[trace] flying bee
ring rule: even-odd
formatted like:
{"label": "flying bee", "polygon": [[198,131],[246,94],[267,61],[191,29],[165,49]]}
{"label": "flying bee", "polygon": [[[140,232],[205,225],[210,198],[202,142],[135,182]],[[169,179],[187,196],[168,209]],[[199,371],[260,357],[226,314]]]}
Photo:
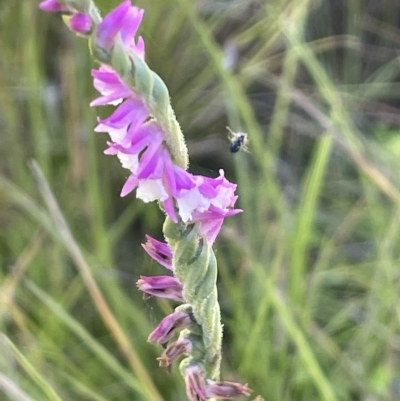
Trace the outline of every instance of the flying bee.
{"label": "flying bee", "polygon": [[248,144],[248,138],[246,133],[242,132],[233,132],[231,128],[227,127],[228,131],[229,131],[228,138],[230,141],[230,149],[231,153],[236,153],[240,150],[245,150],[243,151],[249,152],[247,144]]}

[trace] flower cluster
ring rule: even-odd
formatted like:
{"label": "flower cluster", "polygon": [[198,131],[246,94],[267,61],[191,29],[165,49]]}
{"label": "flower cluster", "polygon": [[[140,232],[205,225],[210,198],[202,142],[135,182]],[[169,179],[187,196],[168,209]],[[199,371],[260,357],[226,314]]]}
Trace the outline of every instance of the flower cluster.
{"label": "flower cluster", "polygon": [[[169,367],[175,360],[184,355],[193,355],[196,346],[200,352],[199,337],[193,315],[192,307],[186,303],[175,308],[175,312],[165,317],[149,336],[147,341],[162,345],[165,349],[160,358],[158,358],[161,367]],[[252,392],[248,386],[239,383],[215,381],[205,378],[204,369],[196,363],[191,364],[190,357],[187,364],[180,368],[184,371],[187,393],[190,401],[201,401],[213,398],[226,399],[233,399],[243,395],[248,396]],[[182,285],[177,278],[168,276],[147,277],[141,276],[137,283],[139,289],[148,294],[184,302],[183,289]],[[147,243],[142,246],[151,257],[169,270],[173,270],[173,253],[168,245],[147,235]],[[177,340],[168,345],[168,343],[181,328],[182,330]]]}
{"label": "flower cluster", "polygon": [[[131,5],[131,0],[124,1],[101,20],[91,0],[44,0],[39,5],[45,11],[62,13],[70,29],[80,34],[90,35],[92,53],[100,62],[99,68],[92,70],[94,86],[101,95],[93,101],[90,106],[115,105],[115,109],[109,117],[99,120],[95,132],[108,132],[110,139],[105,154],[117,156],[122,166],[130,172],[121,192],[122,197],[136,190],[136,197],[146,202],[158,201],[173,227],[168,237],[164,224],[164,233],[168,243],[160,242],[148,236],[144,248],[151,257],[172,272],[173,276],[141,277],[136,284],[147,296],[157,296],[171,299],[182,303],[172,314],[164,318],[156,329],[150,334],[148,341],[162,345],[166,348],[159,360],[161,366],[169,367],[181,355],[190,355],[181,364],[180,368],[185,379],[188,397],[193,401],[199,401],[213,398],[232,399],[241,395],[250,395],[250,390],[247,386],[236,383],[218,381],[222,329],[219,318],[219,309],[215,284],[216,276],[216,262],[211,247],[221,228],[224,219],[241,211],[233,208],[237,198],[234,193],[237,186],[226,180],[222,170],[216,179],[187,172],[186,149],[181,132],[169,102],[168,91],[159,77],[148,68],[144,60],[145,46],[142,37],[135,37],[142,20],[144,11]],[[179,330],[179,339],[167,345]],[[182,142],[185,154],[182,158]]]}
{"label": "flower cluster", "polygon": [[[236,186],[225,179],[222,169],[219,177],[215,179],[191,174],[181,167],[173,163],[170,152],[166,144],[165,133],[160,125],[149,112],[149,107],[144,99],[124,82],[112,68],[103,65],[97,70],[93,70],[94,86],[103,95],[91,103],[92,106],[121,103],[110,117],[100,120],[95,130],[99,132],[106,132],[110,135],[111,141],[105,153],[117,155],[123,167],[130,170],[131,174],[122,189],[121,196],[125,196],[136,188],[136,195],[145,202],[160,201],[169,217],[176,222],[180,219],[184,222],[200,223],[200,233],[208,238],[211,244],[217,235],[225,217],[238,213],[239,209],[232,209],[237,198],[234,194]],[[115,35],[119,30],[125,51],[133,51],[142,58],[144,57],[144,44],[141,38],[135,43],[134,36],[143,16],[143,11],[131,6],[129,1],[125,1],[102,20],[98,28],[99,44],[102,45],[105,40]]]}
{"label": "flower cluster", "polygon": [[[128,85],[118,73],[109,65],[101,64],[99,68],[92,71],[95,87],[102,95],[92,102],[90,106],[119,105],[109,118],[100,119],[95,131],[108,133],[111,139],[105,154],[117,155],[123,167],[130,170],[130,175],[122,189],[121,196],[125,196],[136,189],[136,196],[145,202],[160,201],[167,215],[176,222],[180,219],[186,223],[199,223],[201,235],[206,236],[211,246],[221,227],[224,218],[240,212],[240,210],[232,208],[237,198],[234,194],[236,186],[225,179],[223,169],[217,179],[192,174],[173,162],[165,133],[159,122],[151,115],[149,101],[143,98],[140,93]],[[139,37],[136,42],[135,36],[143,17],[144,11],[131,5],[130,0],[126,0],[106,16],[96,28],[96,45],[104,51],[110,51],[118,37],[126,54],[144,59],[145,48],[143,39]],[[81,15],[73,7],[62,4],[56,0],[44,0],[39,7],[47,11],[67,11],[77,17]]]}

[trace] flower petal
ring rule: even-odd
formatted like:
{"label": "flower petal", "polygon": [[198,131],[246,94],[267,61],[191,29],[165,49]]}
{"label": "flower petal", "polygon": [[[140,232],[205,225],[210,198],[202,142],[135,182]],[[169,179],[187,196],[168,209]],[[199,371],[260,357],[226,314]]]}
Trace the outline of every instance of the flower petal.
{"label": "flower petal", "polygon": [[172,271],[172,258],[173,256],[172,251],[168,244],[157,240],[146,234],[147,243],[141,245],[149,255],[151,257],[163,266]]}
{"label": "flower petal", "polygon": [[137,287],[142,291],[150,295],[159,297],[163,298],[167,298],[175,300],[179,302],[185,302],[181,291],[183,290],[182,285],[178,279],[174,277],[168,276],[153,276],[149,277],[145,276],[140,276],[140,278],[137,282]]}
{"label": "flower petal", "polygon": [[131,7],[131,1],[129,0],[124,1],[107,15],[104,18],[100,23],[97,28],[97,45],[104,49],[110,49],[114,43],[116,35],[117,35],[129,18],[129,12]]}
{"label": "flower petal", "polygon": [[69,27],[72,31],[83,34],[89,33],[91,31],[92,23],[92,22],[89,16],[85,14],[81,13],[77,13],[77,14],[72,15],[67,21]]}
{"label": "flower petal", "polygon": [[39,8],[44,11],[49,12],[54,12],[69,11],[68,7],[59,3],[58,1],[54,0],[44,0],[39,4]]}
{"label": "flower petal", "polygon": [[160,323],[154,331],[150,334],[148,338],[148,342],[156,343],[161,344],[166,344],[174,335],[178,329],[181,329],[189,326],[191,322],[191,316],[183,310],[177,310],[177,311],[165,317]]}

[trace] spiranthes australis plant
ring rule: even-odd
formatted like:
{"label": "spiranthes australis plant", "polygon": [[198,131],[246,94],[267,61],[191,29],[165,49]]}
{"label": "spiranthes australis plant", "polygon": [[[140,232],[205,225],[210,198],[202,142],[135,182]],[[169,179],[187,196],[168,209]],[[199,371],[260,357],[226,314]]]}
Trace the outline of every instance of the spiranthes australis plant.
{"label": "spiranthes australis plant", "polygon": [[[149,236],[143,247],[151,257],[172,272],[173,276],[141,277],[137,283],[138,288],[149,295],[169,298],[182,303],[173,313],[163,319],[157,327],[149,336],[148,341],[163,345],[165,350],[158,359],[161,366],[168,367],[178,358],[185,356],[180,365],[180,370],[185,380],[187,395],[191,401],[215,399],[233,399],[251,392],[247,385],[219,380],[220,372],[222,329],[216,286],[217,264],[212,246],[225,218],[242,211],[234,208],[236,185],[227,181],[221,169],[219,178],[211,178],[187,172],[188,158],[184,138],[170,103],[168,90],[161,78],[148,67],[144,59],[145,47],[144,40],[136,35],[145,11],[131,5],[130,0],[123,2],[102,19],[92,0],[46,0],[39,3],[42,10],[61,13],[65,22],[72,31],[89,38],[91,53],[101,66],[92,70],[94,86],[101,95],[93,101],[90,106],[115,105],[117,109],[106,119],[98,119],[97,132],[107,132],[111,139],[104,153],[118,156],[122,166],[131,172],[121,191],[122,197],[136,189],[136,197],[146,202],[157,201],[166,216],[163,231],[166,242],[160,242]],[[178,340],[170,343],[179,330]]]}

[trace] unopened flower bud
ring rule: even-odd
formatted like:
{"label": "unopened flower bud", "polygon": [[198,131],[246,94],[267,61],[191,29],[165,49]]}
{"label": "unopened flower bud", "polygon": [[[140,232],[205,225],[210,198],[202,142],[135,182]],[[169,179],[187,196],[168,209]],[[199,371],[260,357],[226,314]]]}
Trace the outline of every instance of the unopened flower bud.
{"label": "unopened flower bud", "polygon": [[63,19],[66,24],[72,31],[77,33],[81,35],[89,35],[91,32],[92,26],[92,22],[89,16],[85,14],[79,13],[76,14],[70,15],[65,15],[64,14]]}

